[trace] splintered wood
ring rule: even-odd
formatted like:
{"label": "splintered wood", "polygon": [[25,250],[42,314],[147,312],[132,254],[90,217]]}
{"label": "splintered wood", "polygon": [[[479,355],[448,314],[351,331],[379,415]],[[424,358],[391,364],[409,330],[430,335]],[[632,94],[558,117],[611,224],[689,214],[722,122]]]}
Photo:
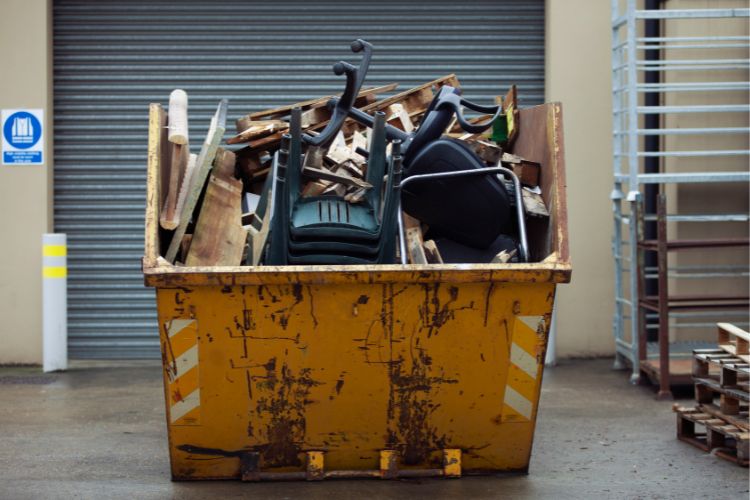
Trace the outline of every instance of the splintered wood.
{"label": "splintered wood", "polygon": [[234,177],[235,163],[235,154],[219,148],[213,166],[213,172],[210,176],[203,201],[185,263],[188,266],[237,266],[241,264],[248,232],[242,227],[242,182]]}
{"label": "splintered wood", "polygon": [[[188,95],[179,89],[170,94],[169,115],[161,112],[159,158],[160,162],[159,219],[161,242],[167,246],[162,258],[173,264],[192,266],[231,266],[260,264],[267,240],[274,197],[272,163],[284,134],[289,132],[291,111],[296,108],[301,109],[301,126],[303,134],[314,136],[324,129],[332,117],[331,95],[248,114],[236,120],[236,135],[226,140],[226,144],[241,145],[233,152],[218,146],[225,134],[227,106],[226,101],[221,102],[212,119],[198,155],[191,154],[188,133]],[[372,134],[370,129],[348,117],[329,148],[306,146],[301,173],[300,197],[314,197],[336,195],[353,204],[365,202],[374,186],[367,180],[368,156]],[[461,89],[456,75],[451,74],[383,98],[398,88],[396,83],[360,90],[354,106],[368,115],[384,112],[386,124],[413,135],[437,92],[445,85]],[[497,143],[486,134],[457,133],[461,129],[454,119],[444,132],[451,138],[461,140],[488,166],[502,164],[515,172],[524,186],[523,199],[528,216],[549,217],[544,201],[538,193],[541,177],[541,166],[505,151],[512,141]],[[424,241],[422,223],[405,214],[407,258],[412,264],[443,264],[443,259],[434,240]],[[502,119],[512,138],[518,130],[516,89],[512,87],[506,96],[498,99],[507,113]],[[506,263],[513,257],[513,253],[504,252],[494,257],[493,262]],[[477,124],[489,118],[481,115],[468,120]]]}
{"label": "splintered wood", "polygon": [[179,214],[179,223],[176,228],[165,256],[167,261],[174,262],[180,247],[182,239],[192,218],[193,214],[206,181],[220,141],[225,131],[227,104],[226,100],[222,100],[216,112],[212,118],[207,135],[196,161],[195,170],[188,184],[184,182],[185,198],[184,206]]}

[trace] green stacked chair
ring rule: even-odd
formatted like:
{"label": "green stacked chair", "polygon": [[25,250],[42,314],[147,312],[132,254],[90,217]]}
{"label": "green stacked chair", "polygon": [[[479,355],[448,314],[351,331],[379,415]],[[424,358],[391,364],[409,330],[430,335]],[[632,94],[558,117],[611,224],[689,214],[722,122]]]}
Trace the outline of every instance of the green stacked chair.
{"label": "green stacked chair", "polygon": [[285,135],[280,149],[274,157],[274,190],[270,240],[266,263],[273,265],[298,264],[370,264],[395,262],[397,211],[401,170],[400,142],[393,142],[391,156],[386,158],[385,115],[379,112],[375,117],[372,133],[371,148],[368,155],[366,180],[373,186],[360,203],[354,204],[339,196],[319,196],[303,198],[300,194],[302,168],[300,110],[296,109],[291,113],[290,134]]}

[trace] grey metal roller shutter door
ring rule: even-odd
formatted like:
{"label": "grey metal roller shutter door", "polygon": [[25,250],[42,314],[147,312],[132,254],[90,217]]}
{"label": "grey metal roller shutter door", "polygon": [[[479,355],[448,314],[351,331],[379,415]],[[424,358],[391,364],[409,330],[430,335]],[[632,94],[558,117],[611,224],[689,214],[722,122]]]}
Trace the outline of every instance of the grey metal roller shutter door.
{"label": "grey metal roller shutter door", "polygon": [[183,87],[190,96],[190,132],[195,150],[219,98],[228,97],[230,122],[247,112],[341,91],[344,83],[331,73],[331,64],[340,58],[355,59],[347,48],[352,39],[363,37],[376,46],[366,86],[398,82],[402,90],[454,71],[471,100],[487,104],[512,83],[519,84],[521,105],[542,103],[544,92],[544,0],[389,2],[261,2],[239,1],[54,1],[55,229],[69,235],[69,342],[71,358],[142,358],[159,356],[154,291],[143,287],[139,260],[142,255],[148,102],[166,102],[170,90]]}

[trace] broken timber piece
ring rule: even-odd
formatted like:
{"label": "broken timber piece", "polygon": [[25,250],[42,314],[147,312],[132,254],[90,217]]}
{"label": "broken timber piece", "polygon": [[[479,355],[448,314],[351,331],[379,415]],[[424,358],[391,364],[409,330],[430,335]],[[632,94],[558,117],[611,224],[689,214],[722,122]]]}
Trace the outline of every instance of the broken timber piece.
{"label": "broken timber piece", "polygon": [[236,178],[235,174],[236,168],[236,157],[234,153],[219,147],[216,152],[215,158],[213,163],[212,174],[221,179],[227,181]]}
{"label": "broken timber piece", "polygon": [[368,150],[368,142],[366,137],[362,133],[358,131],[354,131],[350,148],[350,154],[349,158],[356,163],[361,166],[366,162],[365,158],[356,151],[359,149]]}
{"label": "broken timber piece", "polygon": [[188,122],[187,115],[188,97],[184,90],[176,89],[170,94],[168,115],[169,117],[169,126],[168,141],[174,144],[188,145]]}
{"label": "broken timber piece", "polygon": [[[158,114],[158,149],[153,153],[158,155],[159,163],[160,166],[158,175],[159,181],[159,199],[157,205],[160,209],[164,206],[168,193],[170,174],[170,169],[168,168],[170,161],[171,148],[168,139],[168,117],[166,112],[159,106],[160,111]],[[150,122],[149,127],[153,126]]]}
{"label": "broken timber piece", "polygon": [[353,160],[347,160],[342,163],[338,164],[334,170],[335,171],[341,170],[345,172],[349,175],[359,178],[363,178],[363,173],[361,169],[357,165]]}
{"label": "broken timber piece", "polygon": [[175,229],[179,223],[176,210],[178,203],[181,186],[184,181],[190,155],[188,145],[176,144],[170,143],[168,147],[172,150],[168,164],[169,166],[169,176],[166,195],[160,214],[160,224],[164,229],[171,230]]}
{"label": "broken timber piece", "polygon": [[522,188],[522,197],[526,214],[533,217],[541,217],[546,218],[550,216],[543,199],[541,195],[526,188]]}
{"label": "broken timber piece", "polygon": [[423,247],[427,262],[431,264],[442,264],[444,263],[441,255],[434,240],[428,240],[424,242]]}
{"label": "broken timber piece", "polygon": [[160,217],[160,223],[162,227],[169,230],[173,230],[179,225],[180,215],[184,206],[185,200],[191,179],[195,169],[195,163],[197,159],[197,155],[193,154],[189,154],[187,163],[181,184],[180,185],[176,204],[169,218],[166,218],[166,214],[162,214]]}
{"label": "broken timber piece", "polygon": [[311,179],[320,179],[348,186],[367,189],[372,188],[371,184],[363,180],[352,177],[347,174],[337,172],[335,173],[328,170],[305,166],[302,170],[303,175]]}
{"label": "broken timber piece", "polygon": [[477,155],[480,159],[489,164],[496,165],[498,161],[500,161],[503,154],[503,149],[493,143],[482,140],[471,140],[466,142]]}
{"label": "broken timber piece", "polygon": [[183,237],[181,244],[180,250],[180,254],[182,257],[182,261],[183,259],[183,262],[188,254],[190,246],[192,239],[192,234],[185,234]]}
{"label": "broken timber piece", "polygon": [[516,155],[505,153],[503,153],[501,161],[508,164],[524,186],[535,187],[539,185],[539,179],[541,167],[539,163],[529,161]]}
{"label": "broken timber piece", "polygon": [[235,136],[227,140],[227,144],[232,144],[248,142],[260,139],[277,133],[286,131],[289,127],[289,123],[279,120],[261,120],[257,121],[244,122],[248,127]]}
{"label": "broken timber piece", "polygon": [[353,190],[346,194],[344,198],[347,202],[355,204],[359,203],[363,200],[366,195],[368,190],[363,188],[349,188]]}
{"label": "broken timber piece", "polygon": [[[292,109],[300,107],[303,111],[316,108],[326,107],[329,100],[336,96],[326,96],[276,108],[255,112],[237,120],[237,130],[239,132],[247,128],[246,124],[250,121],[264,119],[277,119],[289,115]],[[363,89],[359,92],[357,99],[384,93],[397,89],[398,83],[393,83],[382,86]]]}
{"label": "broken timber piece", "polygon": [[405,230],[406,247],[410,264],[426,264],[428,263],[423,244],[424,245],[420,221],[412,217],[405,213],[403,213],[404,226]]}
{"label": "broken timber piece", "polygon": [[308,197],[319,196],[332,184],[327,181],[313,181],[307,183],[301,192],[301,197]]}
{"label": "broken timber piece", "polygon": [[259,151],[251,151],[249,154],[238,156],[237,163],[237,169],[241,179],[243,182],[246,190],[249,190],[253,181],[253,175],[264,168],[262,160],[264,153]]}
{"label": "broken timber piece", "polygon": [[399,128],[408,134],[414,130],[414,126],[409,115],[409,114],[401,103],[395,103],[388,107],[389,117],[387,122]]}
{"label": "broken timber piece", "polygon": [[496,255],[491,261],[491,263],[498,264],[504,264],[508,262],[516,255],[517,251],[518,250],[514,249],[509,252],[507,250],[503,250]]}
{"label": "broken timber piece", "polygon": [[334,194],[340,197],[345,197],[347,191],[347,187],[338,183],[331,183],[319,194],[324,195],[329,195]]}
{"label": "broken timber piece", "polygon": [[[331,112],[327,107],[328,102],[334,95],[320,98],[274,109],[253,113],[237,120],[238,133],[245,130],[250,122],[261,119],[278,119],[289,115],[293,108],[300,107],[304,112],[316,108],[322,108],[320,114],[327,113],[327,117],[321,122],[304,127],[306,133],[311,134],[324,128],[330,120]],[[251,141],[238,153],[242,155],[250,151],[258,149],[275,150],[280,142],[283,132],[277,132],[265,137]],[[388,92],[395,89],[398,84],[394,83],[388,85],[362,90],[355,101],[355,108],[371,101],[377,94]],[[312,115],[307,114],[308,122]]]}
{"label": "broken timber piece", "polygon": [[377,111],[386,111],[393,104],[400,103],[410,116],[414,113],[420,111],[424,112],[429,105],[434,95],[434,91],[438,90],[443,86],[448,85],[456,88],[460,88],[459,82],[455,74],[447,75],[414,88],[405,91],[388,98],[375,102],[362,108],[360,110],[371,114]]}
{"label": "broken timber piece", "polygon": [[165,256],[167,261],[174,262],[183,236],[186,230],[206,181],[219,143],[225,131],[227,100],[222,100],[218,106],[217,110],[212,119],[204,142],[196,161],[195,170],[190,180],[189,187],[186,182],[182,184],[187,188],[184,204],[179,214],[180,219]]}
{"label": "broken timber piece", "polygon": [[232,177],[224,179],[212,174],[208,183],[200,212],[185,263],[188,266],[239,266],[242,260],[247,239],[247,232],[242,225],[241,199],[242,195],[242,182]]}

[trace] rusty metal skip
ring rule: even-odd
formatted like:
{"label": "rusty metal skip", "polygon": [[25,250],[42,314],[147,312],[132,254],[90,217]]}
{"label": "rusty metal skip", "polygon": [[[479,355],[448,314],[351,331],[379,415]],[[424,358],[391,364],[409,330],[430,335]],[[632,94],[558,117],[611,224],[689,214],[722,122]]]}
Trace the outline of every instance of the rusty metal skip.
{"label": "rusty metal skip", "polygon": [[158,204],[162,108],[153,103],[150,117],[146,245],[143,266],[145,283],[156,288],[164,373],[165,398],[172,477],[176,480],[233,478],[248,481],[366,477],[387,479],[430,476],[451,478],[469,474],[528,471],[552,309],[557,284],[570,281],[560,104],[548,104],[519,111],[522,124],[514,152],[542,164],[541,193],[552,214],[549,221],[534,221],[528,225],[530,263],[510,264],[337,266],[175,267],[159,257]]}

